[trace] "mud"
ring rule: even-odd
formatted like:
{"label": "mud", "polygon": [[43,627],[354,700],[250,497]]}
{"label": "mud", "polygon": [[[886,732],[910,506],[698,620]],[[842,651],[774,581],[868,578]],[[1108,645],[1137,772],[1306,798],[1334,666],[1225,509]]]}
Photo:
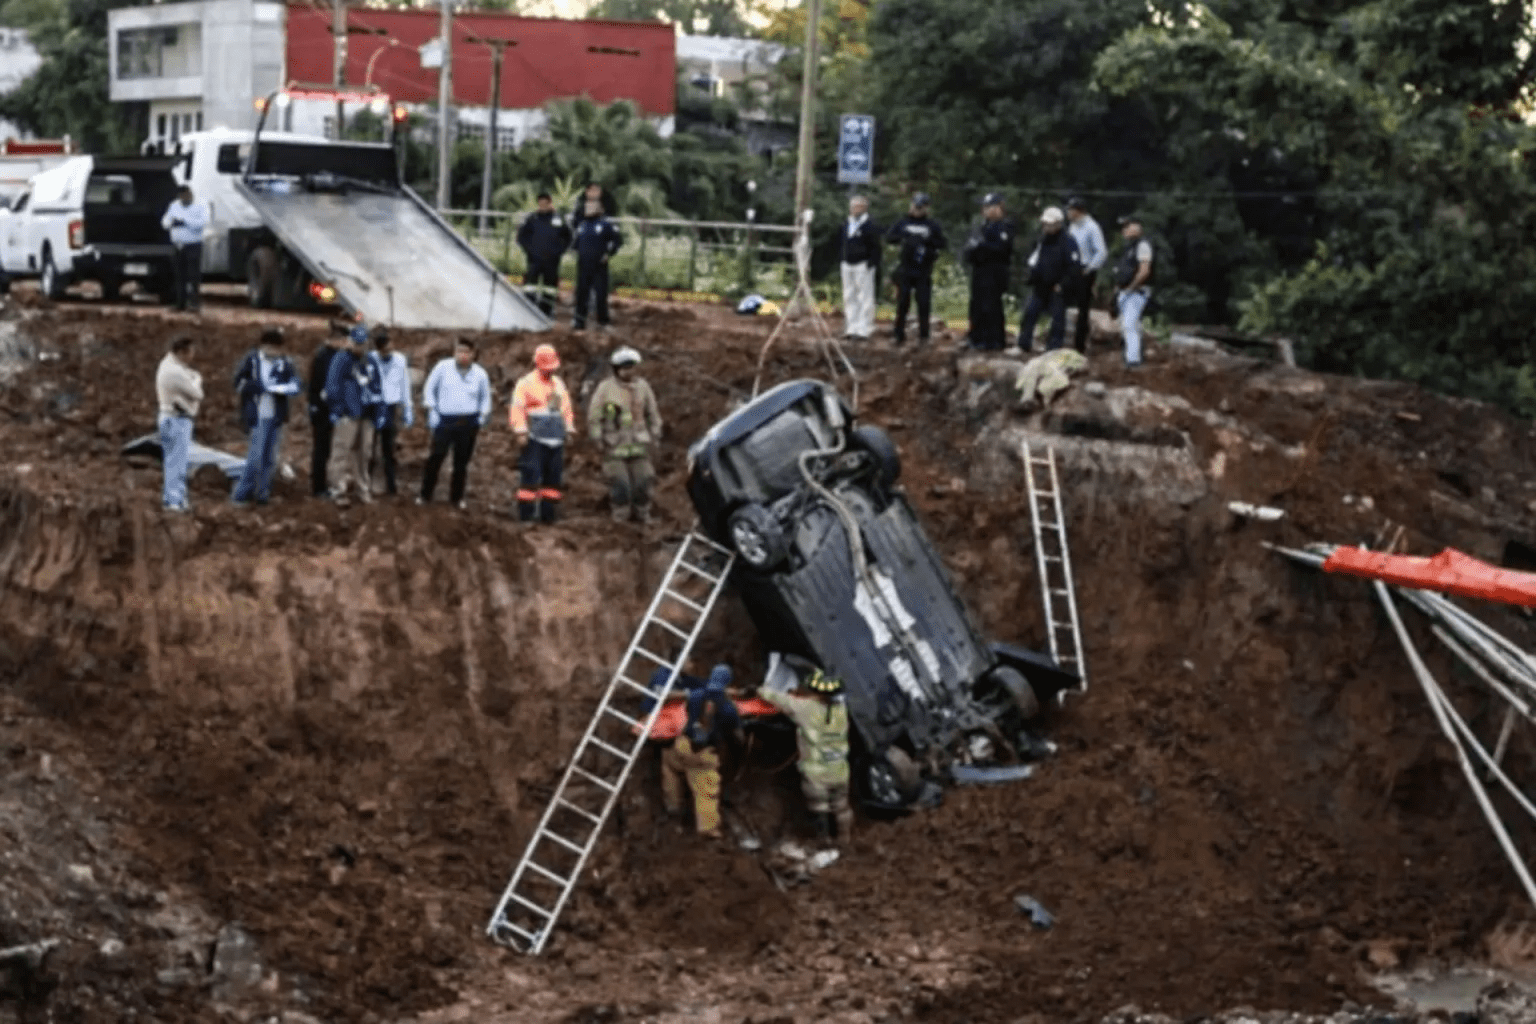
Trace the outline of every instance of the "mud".
{"label": "mud", "polygon": [[[547,957],[527,961],[488,944],[485,918],[691,512],[682,489],[687,445],[749,390],[768,325],[719,310],[624,303],[615,334],[483,338],[482,356],[501,397],[471,469],[469,513],[395,500],[343,512],[307,498],[308,423],[293,421],[284,454],[297,471],[265,510],[233,511],[213,470],[193,481],[193,517],[160,514],[158,468],[122,461],[117,447],[153,427],[153,371],[170,333],[193,324],[150,309],[36,304],[19,312],[0,356],[0,762],[0,946],[58,937],[43,993],[0,1009],[62,1020],[311,1018],[326,1021],[1092,1021],[1129,1004],[1182,1018],[1245,1005],[1308,1014],[1383,1003],[1368,973],[1427,960],[1478,959],[1528,922],[1512,879],[1365,588],[1287,566],[1259,542],[1370,541],[1399,524],[1416,552],[1451,543],[1497,561],[1531,542],[1533,431],[1491,410],[1398,386],[1329,378],[1220,354],[1161,354],[1133,376],[1099,352],[1091,377],[1042,414],[1013,412],[1005,367],[938,350],[858,349],[863,415],[887,427],[902,448],[906,488],[984,630],[1002,640],[1043,641],[1018,443],[1054,442],[1061,462],[1087,643],[1090,691],[1051,716],[1060,752],[1033,780],[1005,788],[952,790],[942,808],[895,822],[863,822],[845,859],[807,885],[782,887],[754,854],[680,834],[657,814],[654,779],[637,775]],[[640,347],[664,411],[659,521],[647,529],[610,523],[592,447],[571,451],[566,521],[531,531],[511,523],[515,452],[502,418],[512,382],[544,339],[558,344],[574,389],[619,341]],[[733,825],[770,841],[804,830],[792,768],[768,740],[726,772]],[[261,324],[233,307],[208,316],[197,358],[210,387],[197,439],[240,452],[234,396],[222,382]],[[762,656],[735,604],[724,607],[699,653],[751,673]],[[801,330],[769,354],[768,380],[821,373],[825,364]],[[1483,736],[1498,725],[1475,685],[1431,660]],[[419,370],[449,350],[450,335],[404,333],[398,343]],[[306,365],[325,323],[291,316],[289,340]],[[1012,906],[1026,892],[1057,915],[1055,929],[1038,932]],[[1277,525],[1234,519],[1232,499],[1286,508]],[[418,481],[427,435],[404,434],[404,486]],[[1527,622],[1490,607],[1487,618],[1529,644]],[[1516,736],[1512,770],[1531,778],[1530,737]]]}

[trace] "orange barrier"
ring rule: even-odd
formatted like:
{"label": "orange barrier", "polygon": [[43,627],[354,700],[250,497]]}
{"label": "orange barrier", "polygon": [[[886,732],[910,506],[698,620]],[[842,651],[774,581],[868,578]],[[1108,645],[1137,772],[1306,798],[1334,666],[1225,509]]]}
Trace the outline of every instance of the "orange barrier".
{"label": "orange barrier", "polygon": [[[687,712],[685,700],[676,699],[667,701],[649,733],[649,738],[653,740],[671,740],[678,736],[686,723]],[[781,713],[778,709],[759,697],[733,700],[740,715],[744,718],[766,717]]]}
{"label": "orange barrier", "polygon": [[1449,547],[1432,558],[1384,554],[1351,547],[1338,547],[1322,566],[1325,571],[1376,580],[1416,589],[1427,590],[1527,607],[1536,607],[1536,574],[1498,568]]}

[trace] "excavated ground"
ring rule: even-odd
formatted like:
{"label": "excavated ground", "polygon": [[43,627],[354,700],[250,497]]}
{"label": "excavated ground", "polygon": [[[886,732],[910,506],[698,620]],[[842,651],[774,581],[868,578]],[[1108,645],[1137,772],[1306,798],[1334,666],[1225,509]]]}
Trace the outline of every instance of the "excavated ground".
{"label": "excavated ground", "polygon": [[[991,636],[1038,645],[1043,638],[1018,443],[1052,440],[1061,459],[1092,686],[1048,723],[1061,751],[1031,780],[1003,788],[950,790],[943,807],[894,822],[863,822],[846,858],[807,885],[781,887],[756,854],[683,835],[660,821],[652,776],[633,784],[546,957],[522,960],[482,938],[487,915],[691,513],[682,487],[687,445],[749,390],[769,325],[715,310],[621,303],[616,334],[485,337],[481,353],[502,398],[472,466],[468,513],[389,500],[344,512],[307,498],[307,423],[293,423],[285,455],[298,471],[264,511],[234,511],[214,470],[195,479],[191,518],[160,513],[158,467],[121,459],[118,446],[153,427],[153,369],[178,321],[158,311],[94,306],[12,308],[0,331],[0,946],[60,939],[45,971],[0,979],[0,1016],[42,1020],[599,1021],[1095,1021],[1128,1002],[1183,1018],[1243,1005],[1314,1013],[1382,999],[1367,974],[1400,964],[1530,956],[1517,887],[1365,586],[1292,568],[1259,542],[1371,541],[1397,523],[1418,553],[1449,543],[1496,561],[1530,552],[1536,437],[1526,423],[1404,386],[1335,379],[1215,353],[1163,352],[1133,376],[1109,350],[1047,413],[1014,410],[1005,362],[961,359],[946,340],[933,350],[857,349],[862,415],[890,430],[903,450],[905,486],[970,608]],[[618,340],[640,347],[670,426],[659,455],[661,521],[648,529],[610,524],[591,446],[570,453],[568,518],[556,528],[522,529],[505,517],[516,481],[503,401],[536,342],[558,344],[574,387]],[[802,830],[793,771],[767,740],[726,773],[733,825],[772,841]],[[210,388],[197,439],[240,451],[234,399],[224,381],[260,322],[231,307],[206,316],[198,360]],[[700,652],[751,673],[762,659],[741,609],[727,604]],[[773,350],[766,379],[819,374],[825,363],[801,330]],[[1494,707],[1458,675],[1452,692],[1483,736],[1495,731]],[[448,350],[450,335],[404,333],[400,344],[420,369]],[[1033,931],[1011,901],[1030,893],[1058,916],[1052,931]],[[325,325],[287,316],[293,348],[307,360]],[[427,438],[419,427],[403,440],[406,487],[418,480]],[[1232,499],[1285,507],[1279,524],[1234,519]],[[1485,617],[1529,644],[1526,621],[1491,607]],[[1510,764],[1532,779],[1529,736],[1517,735]]]}

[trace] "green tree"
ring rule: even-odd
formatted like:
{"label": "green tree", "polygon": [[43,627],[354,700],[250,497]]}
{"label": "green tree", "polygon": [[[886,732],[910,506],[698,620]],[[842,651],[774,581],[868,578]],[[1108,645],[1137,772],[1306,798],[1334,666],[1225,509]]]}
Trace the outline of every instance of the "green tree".
{"label": "green tree", "polygon": [[761,6],[753,0],[599,0],[587,8],[587,18],[640,21],[657,20],[677,24],[686,33],[725,36],[746,36],[752,34],[752,18]]}
{"label": "green tree", "polygon": [[133,0],[12,0],[0,9],[0,21],[26,29],[43,60],[39,68],[10,93],[0,97],[0,115],[46,138],[69,135],[88,152],[136,150],[144,131],[127,105],[109,101],[107,11],[135,4]]}

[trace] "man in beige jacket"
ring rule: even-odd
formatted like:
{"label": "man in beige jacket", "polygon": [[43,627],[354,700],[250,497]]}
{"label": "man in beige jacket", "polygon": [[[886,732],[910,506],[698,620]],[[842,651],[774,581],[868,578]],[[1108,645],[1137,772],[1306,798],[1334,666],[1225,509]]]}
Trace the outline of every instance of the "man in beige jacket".
{"label": "man in beige jacket", "polygon": [[159,365],[156,376],[156,387],[159,409],[159,433],[163,457],[164,477],[162,501],[166,511],[181,513],[190,511],[187,495],[187,477],[189,450],[192,442],[193,422],[203,397],[201,375],[188,365],[194,349],[194,339],[182,334],[173,339],[168,352]]}

